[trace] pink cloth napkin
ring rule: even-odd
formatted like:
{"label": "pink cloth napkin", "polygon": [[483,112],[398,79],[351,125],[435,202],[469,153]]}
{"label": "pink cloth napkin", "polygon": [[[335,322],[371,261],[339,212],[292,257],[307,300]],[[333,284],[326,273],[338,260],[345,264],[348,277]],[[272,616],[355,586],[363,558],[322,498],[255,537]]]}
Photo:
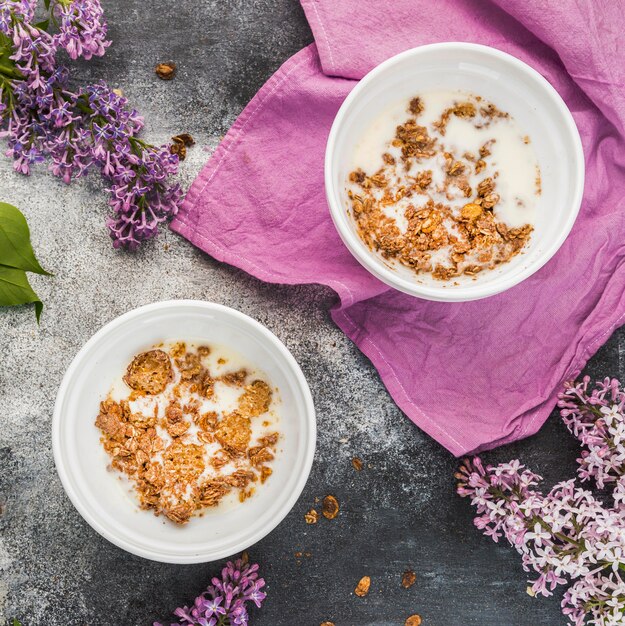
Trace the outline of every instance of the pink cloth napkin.
{"label": "pink cloth napkin", "polygon": [[[290,284],[319,283],[331,286],[340,296],[340,305],[332,311],[333,319],[374,363],[393,398],[410,419],[456,455],[500,445],[536,433],[553,408],[563,381],[573,378],[625,317],[625,44],[625,11],[613,0],[479,0],[301,0],[317,42],[290,58],[267,82],[236,121],[191,188],[172,228],[214,257],[243,269],[264,281]],[[530,279],[503,294],[478,302],[455,304],[425,302],[391,290],[360,267],[340,241],[328,213],[323,188],[323,162],[326,139],[336,111],[357,80],[382,60],[409,47],[446,40],[478,42],[509,52],[534,67],[554,85],[572,111],[581,134],[587,163],[586,186],[581,213],[571,234],[555,258]]]}

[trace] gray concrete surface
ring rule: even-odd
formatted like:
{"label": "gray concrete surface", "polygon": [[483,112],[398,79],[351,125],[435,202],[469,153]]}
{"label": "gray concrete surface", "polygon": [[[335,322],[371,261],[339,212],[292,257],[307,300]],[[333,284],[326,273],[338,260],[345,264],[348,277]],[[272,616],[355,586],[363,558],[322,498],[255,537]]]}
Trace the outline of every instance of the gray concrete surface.
{"label": "gray concrete surface", "polygon": [[[392,402],[371,365],[331,322],[327,311],[336,299],[331,291],[318,287],[269,286],[206,256],[170,231],[136,255],[113,251],[103,226],[107,199],[96,176],[66,187],[42,171],[27,179],[14,174],[6,159],[0,159],[0,199],[19,205],[30,221],[35,247],[44,266],[55,273],[55,278],[32,278],[46,305],[39,329],[30,308],[0,309],[0,624],[18,616],[25,626],[149,626],[155,618],[167,622],[174,607],[191,601],[218,569],[218,564],[177,566],[154,563],[126,554],[97,535],[79,516],[65,495],[54,469],[49,432],[55,394],[65,369],[82,344],[104,323],[136,306],[168,298],[198,298],[224,303],[255,317],[276,333],[293,352],[310,382],[318,412],[319,440],[313,471],[305,491],[292,512],[276,530],[249,551],[267,580],[269,595],[264,608],[253,615],[252,626],[316,626],[329,619],[339,626],[401,626],[408,615],[419,612],[425,626],[558,626],[565,623],[556,599],[532,599],[525,593],[526,577],[514,552],[483,537],[472,527],[470,506],[454,494],[455,459],[412,425]],[[182,167],[181,180],[187,185],[243,106],[283,60],[312,40],[310,32],[296,0],[194,0],[168,1],[110,0],[104,2],[114,43],[104,59],[79,64],[73,73],[77,81],[105,80],[122,88],[147,119],[146,138],[161,143],[177,132],[191,132],[199,142]],[[573,475],[577,448],[555,416],[537,436],[487,456],[492,461],[519,456],[552,483]],[[595,357],[587,371],[596,376],[622,374],[623,333],[619,331]],[[343,505],[338,519],[308,527],[302,518],[315,499],[334,492]],[[180,73],[172,83],[159,82],[152,73],[153,66],[164,59],[177,61]],[[372,577],[371,593],[364,599],[352,595],[357,581],[365,574]],[[409,590],[402,589],[399,578],[406,567],[417,571],[417,583]],[[357,474],[349,462],[354,455],[364,459],[367,469]],[[313,555],[297,560],[299,550]]]}

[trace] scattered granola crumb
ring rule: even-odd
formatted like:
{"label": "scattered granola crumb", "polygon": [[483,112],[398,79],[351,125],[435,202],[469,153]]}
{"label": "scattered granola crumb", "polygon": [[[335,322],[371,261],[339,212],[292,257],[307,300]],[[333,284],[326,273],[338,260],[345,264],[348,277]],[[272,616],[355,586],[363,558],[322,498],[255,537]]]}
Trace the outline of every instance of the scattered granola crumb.
{"label": "scattered granola crumb", "polygon": [[314,509],[310,509],[304,516],[304,518],[307,524],[316,524],[319,518],[319,516],[318,512]]}
{"label": "scattered granola crumb", "polygon": [[124,95],[124,93],[122,89],[120,88],[114,88],[116,89],[112,89],[112,92],[118,96],[121,97],[125,96]]}
{"label": "scattered granola crumb", "polygon": [[170,153],[178,155],[180,161],[185,160],[187,153],[187,148],[192,146],[195,142],[192,136],[188,133],[182,133],[171,138],[173,143],[170,147]]}
{"label": "scattered granola crumb", "polygon": [[367,595],[369,591],[371,580],[369,576],[363,576],[358,583],[355,589],[354,593],[359,597],[363,597]]}
{"label": "scattered granola crumb", "polygon": [[356,457],[354,457],[351,462],[353,467],[356,471],[361,471],[363,468],[363,462],[360,458]]}
{"label": "scattered granola crumb", "polygon": [[155,72],[160,79],[165,80],[171,80],[175,77],[177,67],[175,63],[171,62],[167,62],[165,63],[159,63],[155,68]]}
{"label": "scattered granola crumb", "polygon": [[420,616],[417,614],[413,614],[415,615],[410,616],[406,619],[405,624],[404,626],[419,626],[422,624],[422,620]]}
{"label": "scattered granola crumb", "polygon": [[186,147],[190,147],[194,145],[195,141],[191,134],[187,133],[181,133],[171,138],[174,143],[183,143]]}
{"label": "scattered granola crumb", "polygon": [[320,624],[320,626],[334,626],[336,625],[332,622],[326,621]]}
{"label": "scattered granola crumb", "polygon": [[410,588],[415,583],[416,579],[416,575],[414,571],[410,570],[406,570],[402,576],[402,586],[406,589]]}
{"label": "scattered granola crumb", "polygon": [[184,143],[176,142],[171,144],[169,149],[171,154],[177,155],[180,161],[184,161],[186,157],[187,153],[187,149]]}
{"label": "scattered granola crumb", "polygon": [[322,508],[322,512],[324,517],[329,520],[334,519],[338,516],[339,512],[339,504],[337,499],[333,495],[328,495],[323,499]]}

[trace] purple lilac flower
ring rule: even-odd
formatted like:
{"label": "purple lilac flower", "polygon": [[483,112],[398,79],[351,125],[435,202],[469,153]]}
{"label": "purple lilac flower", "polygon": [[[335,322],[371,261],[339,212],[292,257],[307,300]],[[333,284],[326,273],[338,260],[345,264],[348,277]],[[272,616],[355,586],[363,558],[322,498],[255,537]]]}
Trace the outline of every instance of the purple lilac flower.
{"label": "purple lilac flower", "polygon": [[37,0],[3,0],[0,3],[0,31],[8,35],[11,33],[12,26],[15,18],[22,19],[30,23],[34,18]]}
{"label": "purple lilac flower", "polygon": [[[234,562],[228,562],[221,572],[221,578],[215,577],[206,591],[196,598],[192,607],[184,607],[176,609],[173,614],[180,620],[170,626],[248,626],[249,620],[246,604],[252,601],[259,609],[266,595],[261,589],[265,586],[265,581],[258,577],[258,564],[249,565],[244,559],[239,559]],[[162,626],[159,622],[154,622],[154,626]]]}
{"label": "purple lilac flower", "polygon": [[106,40],[107,28],[104,18],[102,8],[99,0],[56,0],[53,9],[53,14],[58,21],[59,33],[55,35],[55,41],[64,48],[72,59],[82,57],[88,60],[95,56],[102,56],[111,42]]}
{"label": "purple lilac flower", "polygon": [[100,0],[53,0],[51,8],[52,21],[58,24],[58,33],[50,34],[42,26],[33,24],[35,3],[24,0],[0,0],[0,53],[11,65],[0,69],[0,136],[8,139],[7,155],[13,159],[15,171],[29,175],[32,166],[49,158],[51,172],[68,184],[96,166],[109,184],[111,215],[106,221],[114,247],[133,249],[157,234],[159,225],[175,215],[182,196],[180,186],[168,184],[168,177],[177,173],[178,158],[165,147],[154,147],[137,137],[143,126],[143,120],[135,110],[129,109],[127,100],[102,82],[73,92],[69,87],[68,70],[56,62],[57,51],[63,47],[72,58],[101,56],[109,45]]}

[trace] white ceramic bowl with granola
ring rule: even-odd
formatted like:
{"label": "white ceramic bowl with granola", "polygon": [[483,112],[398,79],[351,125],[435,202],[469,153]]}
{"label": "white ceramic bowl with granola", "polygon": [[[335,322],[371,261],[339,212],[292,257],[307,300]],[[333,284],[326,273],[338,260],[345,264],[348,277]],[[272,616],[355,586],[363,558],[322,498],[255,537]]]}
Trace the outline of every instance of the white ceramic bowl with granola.
{"label": "white ceramic bowl with granola", "polygon": [[161,302],[133,310],[107,324],[84,345],[67,370],[58,393],[53,420],[53,449],[57,470],[67,494],[78,511],[97,532],[121,548],[145,558],[172,563],[208,562],[240,552],[268,534],[293,507],[309,475],[315,449],[316,427],[314,406],[306,380],[290,352],[270,331],[248,316],[226,307],[205,302],[180,300]]}
{"label": "white ceramic bowl with granola", "polygon": [[478,299],[502,292],[532,275],[557,252],[572,228],[581,204],[584,179],[584,159],[579,134],[570,112],[554,88],[540,74],[516,58],[490,47],[465,43],[439,43],[412,49],[387,60],[364,77],[345,100],[335,119],[326,145],[325,184],[330,212],[341,238],[356,259],[377,278],[400,291],[425,299],[454,302]]}

